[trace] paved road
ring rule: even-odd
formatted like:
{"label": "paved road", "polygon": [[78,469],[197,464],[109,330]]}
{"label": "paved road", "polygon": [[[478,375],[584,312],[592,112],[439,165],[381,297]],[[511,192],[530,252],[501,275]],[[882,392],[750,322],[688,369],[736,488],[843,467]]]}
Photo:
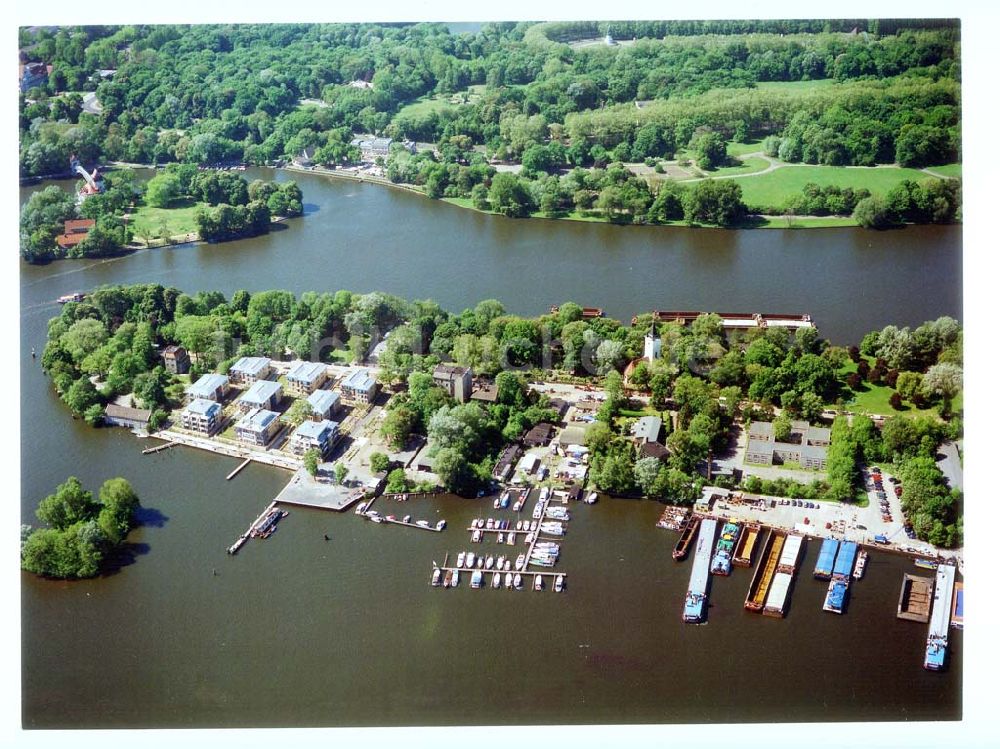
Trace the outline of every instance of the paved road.
{"label": "paved road", "polygon": [[950,487],[964,491],[963,474],[962,466],[959,454],[959,446],[956,442],[950,441],[942,444],[937,455],[938,459],[937,464],[944,475]]}
{"label": "paved road", "polygon": [[101,104],[96,98],[96,92],[87,92],[83,94],[82,111],[91,114],[100,114],[102,110]]}

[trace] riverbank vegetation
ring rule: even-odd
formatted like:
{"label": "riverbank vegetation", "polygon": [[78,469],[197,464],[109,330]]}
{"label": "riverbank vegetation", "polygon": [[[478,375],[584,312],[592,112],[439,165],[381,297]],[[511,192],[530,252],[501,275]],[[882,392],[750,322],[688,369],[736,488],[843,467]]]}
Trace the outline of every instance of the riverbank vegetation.
{"label": "riverbank vegetation", "polygon": [[[248,182],[240,173],[218,170],[200,170],[195,164],[171,164],[146,183],[140,182],[132,169],[110,170],[103,178],[104,190],[79,202],[74,195],[53,185],[33,194],[21,209],[20,226],[20,255],[29,262],[36,263],[65,258],[99,257],[120,254],[135,237],[148,246],[154,240],[171,241],[179,236],[183,240],[199,237],[211,242],[267,233],[274,217],[286,218],[303,215],[302,192],[294,181],[278,182],[259,180]],[[79,218],[92,219],[96,222],[80,242],[63,247],[56,239],[63,234],[66,221]]]}
{"label": "riverbank vegetation", "polygon": [[[955,164],[961,151],[959,30],[956,22],[871,20],[860,22],[823,21],[487,23],[477,32],[451,34],[443,24],[115,26],[20,30],[24,57],[54,65],[49,80],[20,96],[21,176],[64,173],[71,153],[86,165],[101,161],[264,164],[309,155],[313,163],[332,166],[356,162],[361,154],[354,137],[372,134],[427,143],[426,164],[408,165],[411,155],[397,143],[385,159],[390,178],[423,187],[431,197],[465,197],[481,208],[518,216],[588,211],[614,222],[659,222],[659,212],[648,213],[661,190],[654,179],[640,179],[645,188],[599,177],[569,193],[559,184],[573,168],[603,170],[614,164],[669,161],[680,154],[707,170],[729,178],[743,167],[726,161],[724,143],[761,142],[761,150],[785,162],[833,167],[890,164],[919,168]],[[490,161],[522,166],[522,174],[503,180],[516,200],[493,200]],[[803,185],[763,203],[745,195],[746,214],[762,206],[781,214]],[[252,217],[225,210],[212,221],[227,232],[255,225]],[[876,169],[851,187],[884,196]],[[100,112],[82,111],[79,91],[95,91]],[[619,45],[576,43],[607,34],[627,33]],[[710,212],[705,222],[684,214],[687,223],[709,223],[730,213]],[[927,211],[902,220],[927,220]]]}
{"label": "riverbank vegetation", "polygon": [[95,500],[91,492],[84,489],[79,479],[71,476],[50,495],[40,502],[36,512],[37,516],[48,527],[34,528],[25,524],[21,530],[21,566],[24,570],[52,578],[88,578],[98,575],[124,544],[128,533],[136,524],[135,514],[140,502],[129,482],[120,477],[104,481]]}
{"label": "riverbank vegetation", "polygon": [[[183,294],[180,290],[151,285],[100,287],[80,303],[68,303],[51,323],[41,364],[72,413],[97,424],[109,399],[125,398],[153,411],[154,428],[181,401],[182,381],[164,370],[157,351],[169,344],[183,345],[192,356],[191,378],[208,371],[226,372],[236,356],[255,355],[325,361],[363,361],[376,343],[385,342],[378,363],[380,380],[393,392],[380,433],[392,450],[402,449],[412,434],[427,436],[434,467],[446,488],[470,494],[485,486],[500,450],[536,424],[556,418],[546,398],[527,382],[554,379],[601,386],[605,394],[585,435],[593,456],[590,477],[596,488],[616,494],[641,494],[671,501],[688,501],[698,494],[709,457],[733,450],[734,430],[755,420],[820,422],[835,410],[827,469],[808,485],[792,481],[767,483],[748,477],[747,490],[851,502],[859,489],[859,463],[932,457],[941,441],[961,436],[962,328],[954,319],[940,318],[912,329],[887,326],[849,348],[830,345],[814,328],[799,328],[792,334],[779,326],[727,332],[719,315],[703,314],[689,324],[653,321],[650,313],[639,314],[630,325],[604,317],[584,317],[583,309],[572,301],[537,317],[511,315],[498,300],[486,300],[455,315],[429,300],[411,302],[385,293],[309,292],[298,297],[286,291]],[[470,368],[475,376],[492,380],[498,392],[495,403],[456,403],[433,382],[432,371],[443,361]],[[628,431],[637,414],[659,414],[667,426],[663,456],[639,455]],[[935,499],[913,506],[931,518],[922,532],[957,538],[955,507],[928,489]],[[881,430],[869,415],[855,412],[855,396],[871,387],[892,389]],[[662,340],[662,357],[643,362],[644,337],[652,331]]]}

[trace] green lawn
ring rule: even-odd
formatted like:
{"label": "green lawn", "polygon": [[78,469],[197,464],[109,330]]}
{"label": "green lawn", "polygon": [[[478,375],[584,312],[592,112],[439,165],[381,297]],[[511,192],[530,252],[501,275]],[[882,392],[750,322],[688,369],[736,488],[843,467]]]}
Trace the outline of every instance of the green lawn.
{"label": "green lawn", "polygon": [[852,217],[828,217],[811,217],[787,219],[783,217],[773,217],[764,219],[764,223],[756,228],[798,229],[832,228],[858,225]]}
{"label": "green lawn", "polygon": [[156,208],[144,205],[138,208],[131,216],[130,222],[136,237],[143,238],[148,237],[158,237],[163,229],[172,236],[197,232],[194,216],[198,208],[206,204],[189,202],[178,207],[166,208]]}
{"label": "green lawn", "polygon": [[464,91],[453,94],[447,94],[425,95],[402,107],[396,116],[415,115],[420,116],[435,112],[439,112],[456,107],[465,102],[475,103],[481,96],[486,85],[474,85],[469,87]]}
{"label": "green lawn", "polygon": [[928,178],[927,174],[918,170],[891,166],[865,168],[855,167],[805,166],[786,166],[763,175],[740,178],[738,182],[742,188],[744,202],[753,206],[780,206],[792,195],[800,195],[803,187],[810,182],[824,187],[830,185],[841,187],[867,188],[874,193],[884,194],[893,186],[906,179],[917,181]]}
{"label": "green lawn", "polygon": [[333,362],[348,365],[353,362],[353,355],[349,349],[333,349],[328,354],[329,359]]}
{"label": "green lawn", "polygon": [[763,150],[763,140],[755,140],[747,143],[741,143],[731,142],[727,144],[727,151],[730,156],[737,157],[744,154],[758,152]]}
{"label": "green lawn", "polygon": [[[937,416],[938,412],[936,407],[932,406],[919,409],[904,400],[901,410],[894,410],[888,401],[895,390],[885,385],[876,386],[865,381],[860,391],[850,391],[845,387],[844,407],[853,412],[872,414],[914,416],[925,414]],[[842,378],[857,371],[857,364],[849,360],[838,372]],[[953,409],[957,412],[962,406],[962,394],[954,400]],[[870,366],[874,366],[874,357],[862,357],[867,360]]]}
{"label": "green lawn", "polygon": [[765,159],[760,157],[750,157],[745,159],[739,165],[719,168],[713,171],[706,172],[711,178],[741,174],[747,174],[764,170],[769,166],[769,162]]}
{"label": "green lawn", "polygon": [[927,167],[928,169],[936,174],[940,174],[948,177],[960,179],[962,176],[962,163],[955,163],[939,166],[933,166]]}

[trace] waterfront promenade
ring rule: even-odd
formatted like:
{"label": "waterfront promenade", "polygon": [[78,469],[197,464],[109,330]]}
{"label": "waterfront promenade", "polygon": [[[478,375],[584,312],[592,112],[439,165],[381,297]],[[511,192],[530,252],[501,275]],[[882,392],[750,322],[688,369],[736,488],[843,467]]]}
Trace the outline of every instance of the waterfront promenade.
{"label": "waterfront promenade", "polygon": [[302,467],[302,460],[294,456],[273,451],[265,451],[228,442],[224,442],[214,438],[201,437],[167,428],[150,436],[176,444],[184,445],[243,460],[248,460],[285,469],[295,471]]}

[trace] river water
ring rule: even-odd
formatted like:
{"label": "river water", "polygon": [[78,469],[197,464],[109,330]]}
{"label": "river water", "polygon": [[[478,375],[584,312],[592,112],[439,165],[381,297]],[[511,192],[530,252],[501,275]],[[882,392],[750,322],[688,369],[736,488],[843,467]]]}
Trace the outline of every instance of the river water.
{"label": "river water", "polygon": [[57,295],[106,283],[160,282],[184,289],[382,290],[410,298],[434,298],[453,311],[493,296],[514,312],[532,315],[569,298],[622,318],[650,308],[812,313],[823,334],[845,344],[886,323],[909,324],[961,311],[961,229],[932,227],[880,233],[849,230],[727,232],[509,220],[470,212],[377,186],[298,174],[309,215],[266,237],[215,246],[187,245],[103,261],[68,261],[21,269],[22,522],[32,522],[36,502],[72,473],[94,490],[111,475],[128,477],[143,499],[145,524],[130,535],[131,555],[117,570],[96,580],[68,583],[22,575],[22,713],[25,727],[256,726],[951,719],[961,715],[962,635],[954,637],[952,666],[945,674],[930,674],[921,668],[925,626],[894,618],[900,579],[913,564],[897,556],[876,553],[842,617],[820,611],[825,585],[810,578],[820,544],[809,542],[786,619],[772,620],[742,611],[752,569],[713,581],[708,624],[682,625],[679,613],[691,566],[669,558],[676,534],[654,528],[661,507],[651,502],[606,500],[573,508],[560,566],[570,577],[565,594],[482,590],[429,588],[431,562],[473,547],[463,529],[486,505],[452,497],[413,501],[404,509],[418,517],[447,517],[449,529],[440,534],[362,522],[354,516],[293,508],[271,540],[251,542],[234,558],[224,550],[284,485],[287,473],[255,465],[226,482],[235,461],[182,448],[142,457],[143,443],[123,430],[93,430],[70,418],[27,350],[44,346],[46,320],[58,312]]}

